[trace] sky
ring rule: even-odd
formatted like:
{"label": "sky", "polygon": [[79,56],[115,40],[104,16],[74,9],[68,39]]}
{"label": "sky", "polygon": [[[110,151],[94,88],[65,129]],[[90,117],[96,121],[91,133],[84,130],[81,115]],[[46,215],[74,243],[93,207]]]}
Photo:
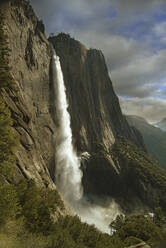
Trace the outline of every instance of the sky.
{"label": "sky", "polygon": [[61,32],[69,33],[74,38],[79,40],[89,48],[96,48],[101,50],[105,56],[108,68],[113,84],[116,93],[119,97],[120,103],[124,114],[141,116],[153,123],[159,121],[166,116],[166,0],[39,0],[30,0],[31,3],[38,15],[44,21],[47,34],[53,33],[57,34]]}

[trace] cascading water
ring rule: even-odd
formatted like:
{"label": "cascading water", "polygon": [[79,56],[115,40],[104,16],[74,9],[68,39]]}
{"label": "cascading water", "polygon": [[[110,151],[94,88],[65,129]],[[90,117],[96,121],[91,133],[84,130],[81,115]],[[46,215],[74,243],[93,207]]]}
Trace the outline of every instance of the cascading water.
{"label": "cascading water", "polygon": [[70,116],[68,112],[68,106],[66,96],[66,91],[64,83],[63,76],[60,63],[59,58],[54,52],[52,67],[53,79],[54,87],[55,105],[58,124],[57,134],[55,139],[56,141],[56,183],[57,187],[64,198],[68,203],[74,212],[80,216],[82,220],[90,224],[95,224],[101,231],[110,233],[109,224],[119,213],[119,210],[117,205],[114,201],[110,200],[106,208],[99,206],[96,204],[91,204],[83,197],[82,180],[82,173],[80,167],[80,161],[75,152],[72,143],[72,132],[70,124]]}
{"label": "cascading water", "polygon": [[66,91],[64,83],[63,76],[59,59],[59,57],[54,54],[55,68],[55,72],[57,85],[56,90],[56,103],[57,115],[59,124],[56,137],[56,183],[59,190],[62,194],[65,200],[71,204],[74,208],[74,204],[82,198],[82,187],[81,182],[82,174],[80,168],[80,164],[76,153],[73,148],[72,141],[72,133],[70,125],[70,116],[67,109],[68,107],[66,96]]}

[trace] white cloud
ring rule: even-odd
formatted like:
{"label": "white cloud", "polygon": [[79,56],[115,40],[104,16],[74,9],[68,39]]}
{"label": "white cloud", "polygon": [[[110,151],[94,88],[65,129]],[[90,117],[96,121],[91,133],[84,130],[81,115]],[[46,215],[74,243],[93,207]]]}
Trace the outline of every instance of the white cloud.
{"label": "white cloud", "polygon": [[161,22],[163,23],[156,24],[153,29],[154,34],[157,36],[161,43],[166,44],[166,22]]}
{"label": "white cloud", "polygon": [[153,30],[157,36],[166,36],[166,22],[163,22],[155,25]]}
{"label": "white cloud", "polygon": [[152,97],[141,99],[137,97],[135,98],[125,99],[124,97],[120,97],[120,102],[122,109],[123,113],[129,115],[136,115],[140,116],[153,123],[159,121],[166,116],[166,99],[157,99]]}
{"label": "white cloud", "polygon": [[[134,99],[138,98],[140,102],[146,97],[149,99],[155,95],[158,99],[166,93],[162,88],[165,82],[166,74],[166,49],[161,50],[160,44],[166,44],[166,23],[154,18],[154,13],[165,13],[164,4],[166,5],[165,0],[100,0],[102,1],[94,0],[69,0],[52,0],[46,1],[30,0],[38,13],[44,20],[48,33],[61,31],[69,33],[76,38],[89,47],[93,47],[102,50],[106,58],[107,63],[116,93],[120,95],[126,95],[134,98],[129,99],[135,105]],[[162,114],[165,110],[165,105],[160,104],[160,98],[159,102],[155,100],[153,106],[159,104],[163,111],[159,111],[157,115]],[[145,36],[141,37],[137,33],[137,23],[144,22],[139,27],[139,32]],[[112,19],[110,12],[115,10],[116,14]],[[153,42],[157,42],[158,50],[153,47]],[[124,34],[126,27],[131,31],[126,35]],[[143,102],[147,106],[146,114],[149,107],[148,102]],[[136,34],[136,41],[132,38],[133,33]],[[130,30],[131,25],[134,28]],[[130,105],[128,104],[129,109],[130,112]]]}
{"label": "white cloud", "polygon": [[110,71],[111,78],[113,82],[114,87],[117,93],[123,95],[143,97],[148,96],[154,94],[157,89],[163,84],[163,79],[166,75],[166,69],[165,71],[166,61],[166,50],[161,50],[155,53],[145,44],[140,44],[139,42],[132,39],[128,39],[122,36],[104,33],[100,34],[92,31],[92,32],[88,31],[77,33],[79,39],[83,41],[84,44],[89,44],[89,47],[96,47],[102,50],[106,57],[108,67]]}
{"label": "white cloud", "polygon": [[163,84],[163,79],[166,75],[165,67],[166,65],[166,50],[162,50],[156,54],[151,53],[149,56],[145,56],[142,52],[142,56],[138,58],[134,58],[129,64],[123,65],[123,67],[117,69],[112,71],[112,76],[115,88],[118,93],[130,96],[134,96],[143,97],[151,95],[155,93],[155,92],[159,87],[159,86]]}

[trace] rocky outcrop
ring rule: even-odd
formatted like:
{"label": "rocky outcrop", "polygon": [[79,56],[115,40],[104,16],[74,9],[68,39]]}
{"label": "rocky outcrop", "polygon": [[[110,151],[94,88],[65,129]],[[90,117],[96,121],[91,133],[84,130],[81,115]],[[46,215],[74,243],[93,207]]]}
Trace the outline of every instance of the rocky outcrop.
{"label": "rocky outcrop", "polygon": [[[155,199],[157,191],[163,207],[165,203],[161,196],[165,187],[164,180],[162,180],[162,172],[158,165],[147,155],[142,136],[135,127],[130,127],[126,119],[122,114],[118,99],[113,89],[111,81],[109,77],[103,54],[99,51],[95,49],[88,50],[79,42],[73,39],[68,35],[62,33],[55,37],[48,38],[53,45],[57,54],[60,58],[65,83],[67,91],[67,95],[69,104],[69,110],[71,117],[71,124],[75,145],[78,151],[84,155],[88,151],[87,157],[82,160],[83,180],[84,191],[87,195],[110,196],[117,200],[123,210],[127,213],[144,209],[152,209],[157,204]],[[162,186],[156,184],[160,179],[162,183]],[[156,173],[158,173],[157,179],[153,183]]]}
{"label": "rocky outcrop", "polygon": [[[0,3],[1,8],[5,14],[5,27],[9,42],[9,47],[11,51],[9,59],[11,69],[11,73],[16,85],[15,89],[11,89],[3,93],[5,100],[11,111],[14,122],[14,129],[21,142],[16,153],[17,158],[16,173],[15,177],[19,179],[21,176],[34,179],[38,184],[50,187],[55,188],[54,180],[55,166],[55,135],[57,130],[56,125],[56,111],[53,100],[54,96],[53,86],[51,82],[51,72],[50,68],[51,56],[51,52],[50,45],[44,33],[44,26],[37,18],[33,10],[28,1],[24,0],[8,0]],[[60,57],[67,93],[74,142],[79,154],[85,158],[82,161],[82,169],[84,173],[83,180],[86,193],[101,194],[106,194],[116,198],[119,194],[119,186],[118,182],[122,178],[121,173],[123,166],[113,158],[111,153],[112,147],[120,137],[124,137],[138,145],[140,149],[144,149],[143,139],[137,130],[129,126],[121,111],[118,99],[113,89],[102,52],[95,49],[88,50],[79,42],[72,39],[69,35],[61,34],[49,39],[52,43],[57,53]]]}
{"label": "rocky outcrop", "polygon": [[[13,121],[13,129],[19,140],[17,148],[15,152],[16,156],[16,162],[14,176],[15,181],[18,181],[23,178],[29,179],[33,179],[39,187],[45,187],[56,191],[56,186],[54,181],[55,169],[55,141],[56,125],[51,110],[51,88],[50,73],[51,51],[50,45],[44,33],[44,26],[42,22],[38,20],[28,0],[6,0],[0,2],[0,8],[4,15],[4,29],[8,38],[9,56],[9,65],[11,69],[11,74],[15,86],[1,92],[8,107],[10,109]],[[69,214],[71,216],[71,211],[67,205],[62,199],[58,192],[57,194],[57,206],[55,215],[51,216],[56,220],[60,216]]]}
{"label": "rocky outcrop", "polygon": [[14,90],[12,89],[6,93],[4,92],[5,100],[11,111],[14,122],[15,131],[21,141],[16,153],[17,158],[16,177],[20,178],[23,174],[25,178],[32,178],[39,184],[43,184],[50,187],[56,187],[52,180],[54,175],[54,134],[56,131],[56,127],[50,113],[50,80],[49,76],[50,64],[50,46],[44,33],[44,29],[41,22],[37,18],[33,10],[28,1],[24,0],[18,1],[2,1],[0,6],[5,14],[5,29],[8,37],[10,53],[9,64],[11,67],[11,74],[15,82],[16,86]]}
{"label": "rocky outcrop", "polygon": [[106,65],[104,57],[101,51],[94,49],[87,50],[81,43],[69,37],[69,35],[63,34],[59,34],[58,36],[49,38],[50,42],[53,44],[57,54],[60,58],[69,103],[69,110],[71,117],[71,125],[76,146],[79,151],[88,151],[90,152],[95,150],[98,144],[102,144],[107,151],[109,151],[111,146],[115,141],[118,136],[124,136],[134,142],[138,145],[143,147],[143,141],[141,137],[134,129],[130,128],[125,118],[122,114],[119,103],[119,101],[113,89]]}

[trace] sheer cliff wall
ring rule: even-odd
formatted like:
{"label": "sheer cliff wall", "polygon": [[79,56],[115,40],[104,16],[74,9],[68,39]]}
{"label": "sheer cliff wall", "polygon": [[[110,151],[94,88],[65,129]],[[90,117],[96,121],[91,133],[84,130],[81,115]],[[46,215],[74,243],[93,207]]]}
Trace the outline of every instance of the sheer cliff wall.
{"label": "sheer cliff wall", "polygon": [[[57,129],[56,112],[54,96],[54,90],[51,79],[51,49],[49,41],[53,44],[56,52],[60,59],[66,87],[69,106],[74,145],[80,156],[83,154],[82,166],[83,174],[83,182],[85,193],[96,194],[105,194],[116,198],[116,192],[119,193],[118,183],[121,177],[121,173],[123,165],[119,165],[113,158],[111,154],[112,147],[120,137],[124,137],[129,140],[138,145],[141,149],[145,149],[142,137],[136,129],[130,127],[122,114],[118,98],[114,92],[102,52],[95,49],[88,50],[79,42],[73,39],[68,35],[63,34],[50,38],[48,41],[44,33],[44,27],[43,22],[39,21],[28,1],[24,0],[2,1],[0,6],[5,14],[5,23],[4,27],[8,37],[10,53],[9,60],[11,68],[11,73],[16,85],[15,89],[11,89],[4,93],[5,100],[11,111],[14,122],[14,129],[20,140],[20,144],[16,152],[17,160],[15,176],[19,179],[23,176],[30,179],[34,179],[38,184],[48,187],[56,188],[54,178],[56,166],[55,149],[55,140]],[[98,181],[98,187],[96,187],[96,178]],[[85,152],[89,153],[88,158]]]}
{"label": "sheer cliff wall", "polygon": [[5,30],[8,37],[9,48],[10,50],[9,64],[11,68],[11,74],[16,84],[16,90],[10,90],[5,96],[6,101],[11,111],[14,122],[14,128],[21,141],[16,153],[17,161],[16,173],[18,178],[24,175],[24,177],[34,179],[37,183],[52,187],[56,187],[53,182],[55,160],[54,159],[55,155],[54,135],[56,131],[56,127],[54,122],[50,113],[51,100],[50,87],[50,64],[51,52],[49,43],[44,33],[44,25],[38,19],[28,1],[7,1],[1,2],[1,8],[5,14]]}
{"label": "sheer cliff wall", "polygon": [[118,136],[122,136],[127,138],[143,148],[144,147],[142,136],[129,126],[125,118],[122,114],[118,98],[115,93],[108,72],[104,57],[101,51],[94,49],[89,50],[79,42],[73,39],[69,35],[63,34],[59,34],[58,36],[49,38],[50,42],[54,45],[56,52],[60,58],[61,63],[68,96],[69,106],[69,110],[71,117],[72,128],[76,146],[79,151],[94,151],[97,145],[101,143],[108,152]]}

